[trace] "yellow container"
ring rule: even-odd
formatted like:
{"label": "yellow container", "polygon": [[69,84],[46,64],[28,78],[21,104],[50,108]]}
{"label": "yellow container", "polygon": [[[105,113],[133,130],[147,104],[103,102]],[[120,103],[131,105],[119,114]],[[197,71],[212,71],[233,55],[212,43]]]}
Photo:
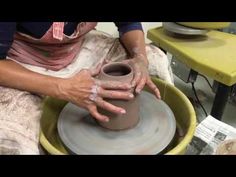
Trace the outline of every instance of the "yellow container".
{"label": "yellow container", "polygon": [[193,28],[206,29],[220,29],[228,27],[230,24],[230,22],[177,22],[177,23],[182,25],[185,26]]}
{"label": "yellow container", "polygon": [[[175,115],[178,127],[184,132],[184,136],[174,141],[173,146],[165,153],[168,155],[173,155],[184,154],[187,146],[191,141],[195,131],[196,123],[196,117],[194,109],[192,105],[186,96],[179,90],[175,87],[170,85],[163,81],[155,78],[153,78],[154,83],[157,85],[161,93],[163,99],[170,107]],[[68,154],[61,142],[57,132],[57,119],[61,111],[66,104],[66,101],[58,100],[51,98],[46,98],[44,102],[43,109],[44,109],[43,114],[41,120],[41,127],[40,142],[43,147],[51,154],[56,155],[63,155]]]}

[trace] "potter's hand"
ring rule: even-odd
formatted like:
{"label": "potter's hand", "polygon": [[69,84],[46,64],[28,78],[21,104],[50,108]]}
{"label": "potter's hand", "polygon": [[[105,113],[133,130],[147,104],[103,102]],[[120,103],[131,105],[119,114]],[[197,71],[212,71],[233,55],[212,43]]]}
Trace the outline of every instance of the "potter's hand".
{"label": "potter's hand", "polygon": [[152,81],[148,72],[148,63],[146,62],[147,60],[142,57],[144,56],[137,56],[137,57],[127,60],[122,61],[129,64],[130,64],[134,70],[134,78],[132,82],[132,87],[135,87],[135,92],[139,94],[144,87],[146,85],[153,91],[157,98],[161,98],[159,90],[156,86]]}
{"label": "potter's hand", "polygon": [[[62,98],[88,110],[94,118],[103,121],[109,121],[108,117],[99,113],[97,110],[97,106],[98,106],[111,112],[118,114],[123,114],[127,112],[124,109],[113,105],[102,99],[104,98],[121,99],[128,100],[133,99],[133,94],[130,93],[131,85],[122,83],[121,82],[111,81],[108,82],[95,79],[93,76],[97,75],[101,67],[98,67],[95,71],[87,70],[83,70],[79,72],[79,73],[72,77],[67,79],[63,79],[59,85],[59,89],[62,96]],[[111,89],[119,89],[123,91],[116,91]]]}

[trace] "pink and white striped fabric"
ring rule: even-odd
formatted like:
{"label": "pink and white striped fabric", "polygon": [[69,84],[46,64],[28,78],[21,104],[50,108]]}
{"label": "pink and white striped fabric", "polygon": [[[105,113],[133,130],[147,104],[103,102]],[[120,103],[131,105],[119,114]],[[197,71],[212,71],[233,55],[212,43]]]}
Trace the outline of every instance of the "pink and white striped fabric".
{"label": "pink and white striped fabric", "polygon": [[83,22],[78,24],[77,28],[74,33],[70,36],[68,36],[63,33],[64,27],[65,22],[53,22],[53,23],[49,30],[45,34],[42,38],[38,39],[32,37],[28,35],[21,33],[17,33],[15,34],[13,43],[8,53],[8,57],[19,62],[36,66],[44,67],[44,68],[52,70],[57,71],[67,66],[73,61],[80,50],[82,44],[84,40],[84,35],[93,29],[94,29],[97,24],[96,22]]}

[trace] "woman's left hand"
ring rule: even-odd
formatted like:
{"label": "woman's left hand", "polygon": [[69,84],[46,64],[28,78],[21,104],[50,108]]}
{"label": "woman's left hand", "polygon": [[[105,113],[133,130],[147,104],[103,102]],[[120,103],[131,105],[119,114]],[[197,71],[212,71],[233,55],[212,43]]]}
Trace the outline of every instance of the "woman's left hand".
{"label": "woman's left hand", "polygon": [[161,98],[159,90],[155,84],[152,81],[148,72],[148,63],[147,59],[144,59],[144,56],[137,56],[137,57],[126,60],[123,60],[124,63],[128,63],[132,68],[133,66],[134,72],[134,78],[131,85],[135,88],[135,92],[138,93],[142,92],[141,91],[144,87],[146,85],[154,92],[155,96],[159,99]]}

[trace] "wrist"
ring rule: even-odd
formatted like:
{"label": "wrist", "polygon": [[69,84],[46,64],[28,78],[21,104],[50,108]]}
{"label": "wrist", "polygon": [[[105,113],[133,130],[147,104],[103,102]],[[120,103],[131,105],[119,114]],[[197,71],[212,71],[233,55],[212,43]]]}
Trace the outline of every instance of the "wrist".
{"label": "wrist", "polygon": [[54,97],[59,98],[57,99],[68,100],[67,96],[66,85],[68,85],[66,82],[65,84],[66,80],[66,79],[61,78],[57,78],[55,81],[55,88]]}
{"label": "wrist", "polygon": [[144,63],[147,68],[149,64],[149,63],[146,55],[141,53],[137,54],[136,55],[135,53],[134,58],[136,58],[140,60]]}

